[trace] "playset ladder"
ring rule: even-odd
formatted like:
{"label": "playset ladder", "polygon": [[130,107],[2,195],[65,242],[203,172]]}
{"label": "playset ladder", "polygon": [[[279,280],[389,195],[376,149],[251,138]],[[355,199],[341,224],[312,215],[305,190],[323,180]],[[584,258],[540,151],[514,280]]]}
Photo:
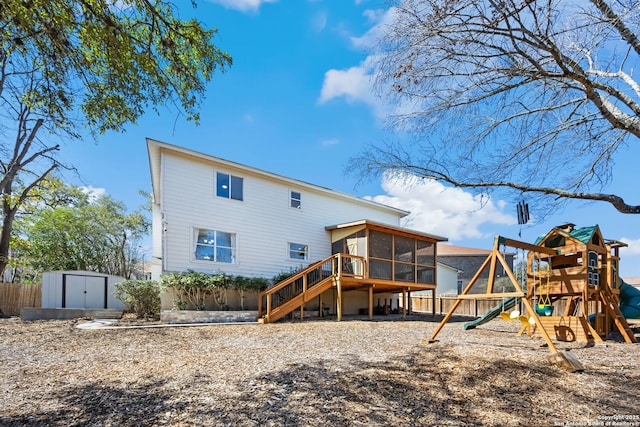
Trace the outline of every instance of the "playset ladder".
{"label": "playset ladder", "polygon": [[620,310],[616,299],[607,285],[601,285],[599,291],[599,295],[608,312],[621,335],[622,335],[626,343],[637,343],[637,340],[626,319]]}

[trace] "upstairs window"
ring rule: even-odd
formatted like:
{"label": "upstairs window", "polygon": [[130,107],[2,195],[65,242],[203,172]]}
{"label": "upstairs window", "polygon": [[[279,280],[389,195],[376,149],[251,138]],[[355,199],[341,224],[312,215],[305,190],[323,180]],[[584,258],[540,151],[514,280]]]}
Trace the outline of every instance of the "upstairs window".
{"label": "upstairs window", "polygon": [[291,191],[290,194],[290,207],[292,208],[301,209],[301,192]]}
{"label": "upstairs window", "polygon": [[229,174],[218,172],[216,176],[216,193],[218,197],[226,198],[231,199],[242,201],[243,199],[243,178],[234,176]]}
{"label": "upstairs window", "polygon": [[301,244],[297,243],[289,243],[289,259],[296,260],[308,260],[308,255],[309,251],[308,249],[308,245]]}
{"label": "upstairs window", "polygon": [[195,259],[197,260],[236,264],[236,238],[235,234],[216,230],[200,229],[194,229],[195,239]]}

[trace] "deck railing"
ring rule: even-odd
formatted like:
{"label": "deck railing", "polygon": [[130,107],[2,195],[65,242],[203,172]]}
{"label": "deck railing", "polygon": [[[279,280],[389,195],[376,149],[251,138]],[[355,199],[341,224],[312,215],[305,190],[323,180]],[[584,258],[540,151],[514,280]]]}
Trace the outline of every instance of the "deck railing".
{"label": "deck railing", "polygon": [[258,305],[259,317],[266,315],[268,319],[273,310],[275,310],[332,278],[340,277],[361,279],[364,278],[365,266],[365,262],[363,257],[344,254],[335,254],[325,260],[319,261],[296,273],[259,294]]}

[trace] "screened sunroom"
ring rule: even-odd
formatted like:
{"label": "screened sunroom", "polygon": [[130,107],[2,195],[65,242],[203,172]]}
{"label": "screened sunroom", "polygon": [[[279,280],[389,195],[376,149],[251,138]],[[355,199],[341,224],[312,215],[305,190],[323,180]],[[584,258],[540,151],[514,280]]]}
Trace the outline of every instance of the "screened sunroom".
{"label": "screened sunroom", "polygon": [[332,254],[349,254],[348,261],[354,264],[352,256],[362,260],[359,273],[362,275],[352,283],[349,279],[345,279],[345,286],[366,287],[374,285],[374,292],[388,292],[402,289],[411,290],[424,290],[435,289],[436,283],[436,265],[437,243],[447,241],[446,238],[370,221],[364,220],[355,222],[325,227],[331,233],[332,249]]}
{"label": "screened sunroom", "polygon": [[441,237],[390,225],[364,220],[353,222],[325,227],[330,234],[332,254],[329,258],[314,263],[261,293],[259,297],[259,318],[266,323],[275,321],[297,309],[302,320],[305,310],[323,312],[334,307],[337,320],[341,320],[343,314],[367,314],[372,319],[374,312],[401,312],[404,316],[409,308],[410,293],[414,291],[430,291],[435,301],[437,244],[448,239]]}

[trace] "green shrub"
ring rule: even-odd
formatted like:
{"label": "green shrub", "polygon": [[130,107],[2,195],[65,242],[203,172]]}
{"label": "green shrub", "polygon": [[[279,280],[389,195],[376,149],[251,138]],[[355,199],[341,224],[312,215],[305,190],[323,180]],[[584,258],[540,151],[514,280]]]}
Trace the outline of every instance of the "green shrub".
{"label": "green shrub", "polygon": [[269,280],[265,278],[259,277],[252,278],[241,276],[234,276],[231,280],[231,285],[234,290],[238,291],[240,297],[241,309],[244,310],[244,301],[246,292],[259,292],[267,288],[269,284]]}
{"label": "green shrub", "polygon": [[163,276],[161,280],[163,287],[175,289],[176,298],[174,302],[174,307],[179,310],[183,310],[192,307],[198,310],[205,310],[206,306],[205,301],[207,296],[212,295],[215,302],[220,308],[225,308],[226,303],[225,292],[229,287],[230,281],[230,277],[222,273],[214,275],[208,275],[204,273],[190,270],[185,273],[174,273]]}
{"label": "green shrub", "polygon": [[173,273],[164,275],[161,280],[162,288],[167,289],[173,289],[175,294],[174,309],[181,310],[193,309],[198,310],[206,310],[206,297],[211,296],[218,309],[228,310],[226,291],[230,289],[239,292],[241,309],[244,309],[244,300],[246,292],[259,292],[267,288],[270,280],[261,277],[253,278],[238,276],[229,276],[221,272],[210,275],[205,273],[188,270],[187,272]]}
{"label": "green shrub", "polygon": [[290,268],[288,272],[287,271],[283,271],[279,273],[271,279],[271,284],[274,285],[296,274],[304,269],[305,267],[301,265],[302,266],[300,266],[296,268]]}
{"label": "green shrub", "polygon": [[133,311],[139,318],[159,318],[161,305],[160,300],[160,286],[158,282],[154,280],[126,280],[115,284],[114,295]]}

